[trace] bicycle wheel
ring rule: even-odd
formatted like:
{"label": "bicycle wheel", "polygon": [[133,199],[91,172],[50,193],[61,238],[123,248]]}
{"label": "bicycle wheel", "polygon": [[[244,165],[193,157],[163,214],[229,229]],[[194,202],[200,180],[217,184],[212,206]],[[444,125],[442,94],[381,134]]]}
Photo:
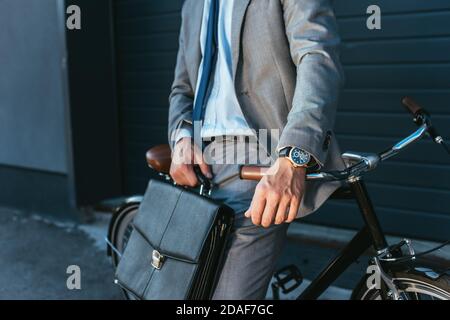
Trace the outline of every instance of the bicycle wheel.
{"label": "bicycle wheel", "polygon": [[111,254],[112,261],[114,268],[117,268],[120,260],[120,256],[124,251],[133,230],[132,222],[138,211],[140,203],[132,203],[122,208],[116,215],[115,218],[112,222],[111,233],[111,238],[110,240],[112,244],[117,251],[113,250]]}
{"label": "bicycle wheel", "polygon": [[[400,299],[405,300],[450,300],[450,277],[444,274],[434,279],[419,275],[406,273],[394,273],[393,278],[399,291]],[[352,300],[383,300],[383,296],[380,289],[369,289],[367,286],[367,276],[365,276],[355,289],[352,296]]]}

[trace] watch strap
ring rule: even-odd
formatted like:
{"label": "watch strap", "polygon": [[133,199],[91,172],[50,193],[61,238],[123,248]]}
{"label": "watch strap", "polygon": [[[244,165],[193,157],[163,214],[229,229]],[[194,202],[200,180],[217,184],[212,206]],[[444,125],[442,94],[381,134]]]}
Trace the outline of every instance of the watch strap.
{"label": "watch strap", "polygon": [[290,151],[294,148],[292,147],[286,147],[279,150],[278,155],[280,157],[289,157],[290,153]]}

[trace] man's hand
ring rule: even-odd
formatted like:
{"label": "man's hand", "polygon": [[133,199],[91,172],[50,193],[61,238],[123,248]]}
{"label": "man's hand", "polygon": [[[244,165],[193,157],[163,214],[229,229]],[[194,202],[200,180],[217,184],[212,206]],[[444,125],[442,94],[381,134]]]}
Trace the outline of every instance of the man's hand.
{"label": "man's hand", "polygon": [[251,206],[245,214],[246,218],[251,218],[253,223],[267,228],[274,224],[291,223],[295,219],[303,197],[306,175],[306,168],[294,168],[290,161],[284,158],[280,158],[268,172],[268,175],[261,180],[256,189]]}
{"label": "man's hand", "polygon": [[210,167],[205,162],[201,150],[193,143],[191,138],[183,138],[175,144],[170,171],[170,175],[177,184],[184,186],[194,187],[198,185],[198,180],[194,170],[194,165],[198,165],[201,171],[208,179],[212,179],[212,175]]}

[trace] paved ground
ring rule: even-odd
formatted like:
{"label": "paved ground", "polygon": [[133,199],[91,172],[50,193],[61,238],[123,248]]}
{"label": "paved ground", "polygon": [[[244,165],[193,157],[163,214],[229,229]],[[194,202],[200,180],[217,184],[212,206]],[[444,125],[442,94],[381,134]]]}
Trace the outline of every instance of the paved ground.
{"label": "paved ground", "polygon": [[[99,241],[92,238],[82,228],[72,225],[59,225],[41,220],[35,217],[26,216],[22,213],[0,208],[0,299],[121,299],[121,293],[112,282],[113,272],[111,265],[106,257],[104,247]],[[78,265],[81,269],[81,290],[68,290],[66,284],[67,277],[66,270],[69,265]],[[104,225],[104,221],[97,222]]]}
{"label": "paved ground", "polygon": [[[62,224],[44,220],[36,216],[28,216],[23,213],[8,209],[0,209],[0,299],[121,299],[121,294],[117,287],[112,283],[113,271],[110,263],[106,256],[104,238],[106,234],[109,215],[104,214],[97,214],[94,223],[84,225]],[[321,251],[305,245],[302,249],[291,243],[285,249],[280,266],[293,263],[300,266],[306,278],[314,276],[323,266],[316,256],[322,256],[325,261],[334,254],[335,250]],[[68,275],[66,271],[69,265],[78,265],[81,269],[81,290],[68,290],[66,284]],[[323,295],[322,299],[345,299],[349,298],[350,290],[333,287]],[[282,297],[286,299],[293,299],[305,286],[305,284],[294,293]],[[346,279],[344,283],[352,283]],[[268,297],[272,296],[270,291]]]}

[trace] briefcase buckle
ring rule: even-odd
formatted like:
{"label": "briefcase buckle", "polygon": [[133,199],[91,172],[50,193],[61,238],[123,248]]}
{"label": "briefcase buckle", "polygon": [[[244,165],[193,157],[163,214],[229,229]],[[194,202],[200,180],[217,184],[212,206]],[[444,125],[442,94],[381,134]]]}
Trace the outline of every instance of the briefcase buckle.
{"label": "briefcase buckle", "polygon": [[156,250],[153,250],[152,255],[152,265],[155,269],[160,270],[162,266],[164,261],[164,257]]}

